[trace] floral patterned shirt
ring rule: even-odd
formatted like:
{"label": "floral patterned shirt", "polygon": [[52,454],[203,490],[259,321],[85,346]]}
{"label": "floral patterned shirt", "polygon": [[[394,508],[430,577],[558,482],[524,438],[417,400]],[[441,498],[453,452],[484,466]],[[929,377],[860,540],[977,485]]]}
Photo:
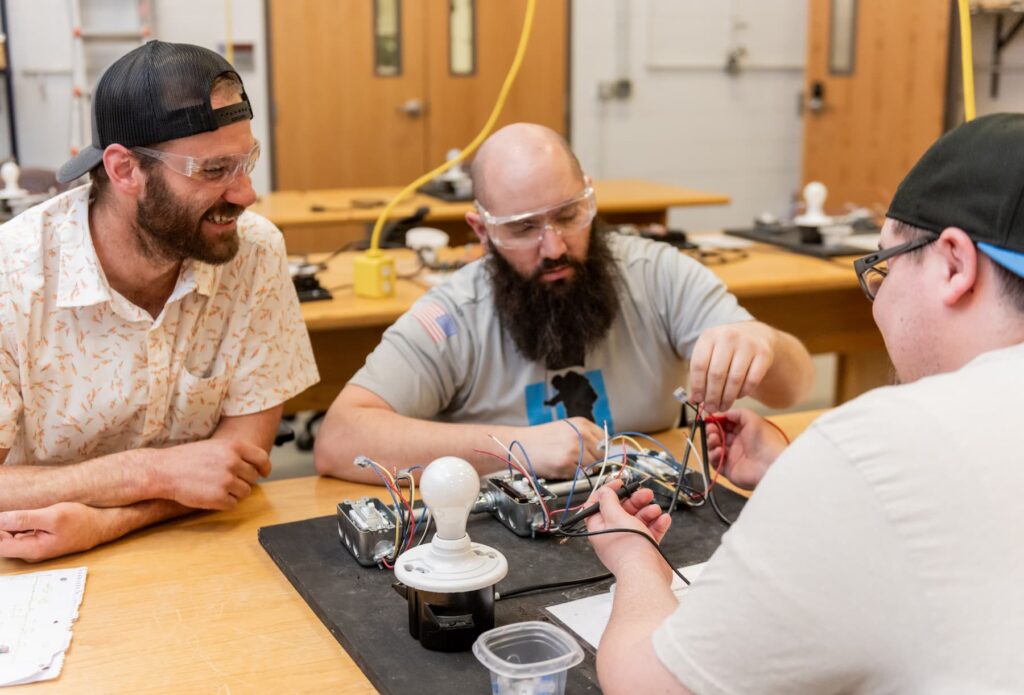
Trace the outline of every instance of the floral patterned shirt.
{"label": "floral patterned shirt", "polygon": [[46,201],[0,227],[0,449],[9,449],[6,464],[68,463],[135,448],[168,446],[209,438],[222,417],[255,413],[276,406],[319,380],[310,343],[287,267],[282,235],[269,221],[248,211],[237,219],[241,246],[233,261],[217,266],[192,260],[184,261],[175,288],[156,319],[110,287],[95,251],[89,229],[87,185]]}

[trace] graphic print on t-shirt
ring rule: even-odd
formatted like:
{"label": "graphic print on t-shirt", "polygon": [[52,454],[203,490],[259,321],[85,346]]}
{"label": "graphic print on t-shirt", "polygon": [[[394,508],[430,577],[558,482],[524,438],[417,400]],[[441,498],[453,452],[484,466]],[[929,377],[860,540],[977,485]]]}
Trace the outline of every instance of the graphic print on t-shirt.
{"label": "graphic print on t-shirt", "polygon": [[551,375],[549,383],[539,382],[527,385],[524,392],[527,420],[530,426],[578,416],[585,417],[599,425],[606,423],[610,432],[614,432],[609,400],[601,370],[593,370],[582,372],[571,369]]}

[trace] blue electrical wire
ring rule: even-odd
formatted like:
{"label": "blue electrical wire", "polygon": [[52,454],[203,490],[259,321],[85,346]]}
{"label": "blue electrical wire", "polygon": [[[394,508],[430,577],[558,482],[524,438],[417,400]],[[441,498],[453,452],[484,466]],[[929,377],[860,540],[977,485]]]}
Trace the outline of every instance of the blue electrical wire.
{"label": "blue electrical wire", "polygon": [[367,464],[380,478],[392,499],[395,506],[396,512],[401,509],[400,508],[399,502],[391,488],[389,481],[387,479],[377,466],[371,464]]}
{"label": "blue electrical wire", "polygon": [[518,440],[513,440],[509,445],[509,452],[514,448],[512,447],[518,446],[525,459],[527,469],[535,485],[535,488],[540,495],[540,484],[531,463],[529,456],[524,447]]}
{"label": "blue electrical wire", "polygon": [[578,462],[574,473],[572,486],[571,486],[562,518],[565,518],[569,511],[576,484],[583,465],[584,447],[584,442],[582,434],[578,427],[569,420],[561,420],[566,424],[572,428],[576,433],[578,437],[578,445],[579,451]]}

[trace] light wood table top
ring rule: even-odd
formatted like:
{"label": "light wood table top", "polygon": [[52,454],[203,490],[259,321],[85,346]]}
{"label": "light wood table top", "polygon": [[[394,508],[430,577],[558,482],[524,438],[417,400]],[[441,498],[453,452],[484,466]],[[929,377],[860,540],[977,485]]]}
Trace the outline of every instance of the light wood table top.
{"label": "light wood table top", "polygon": [[[400,191],[401,187],[377,187],[372,188],[332,189],[301,191],[276,191],[264,195],[250,209],[267,218],[280,227],[288,227],[334,223],[363,223],[375,221],[383,207]],[[624,213],[661,212],[670,207],[729,204],[729,196],[689,188],[635,179],[594,181],[594,186],[599,212],[604,215]],[[461,220],[466,212],[472,209],[472,202],[449,202],[422,194],[415,194],[394,208],[390,217],[403,217],[413,213],[418,207],[429,206],[431,220]],[[314,206],[324,209],[314,213]]]}
{"label": "light wood table top", "polygon": [[852,289],[857,289],[859,285],[853,266],[853,257],[835,257],[829,260],[794,253],[766,244],[753,244],[747,251],[746,257],[718,265],[708,266],[741,302],[748,297],[771,297],[790,294]]}
{"label": "light wood table top", "polygon": [[[793,253],[764,244],[755,244],[734,260],[709,267],[742,303],[752,297],[776,297],[800,293],[809,294],[829,290],[857,289],[858,283],[850,259],[845,257],[829,261]],[[318,276],[323,286],[328,288],[344,286],[334,292],[333,300],[302,303],[302,314],[310,331],[341,328],[390,325],[414,303],[430,286],[421,279],[401,280],[397,283],[395,296],[379,299],[358,297],[351,288],[353,263],[358,253],[346,252],[331,259],[327,270]],[[409,274],[417,268],[416,258],[410,250],[387,250],[396,260],[398,275]],[[452,249],[446,257],[470,260],[479,257],[482,251],[477,245]],[[311,256],[312,261],[323,256]]]}
{"label": "light wood table top", "polygon": [[[86,553],[35,565],[0,559],[0,574],[88,566],[85,594],[61,676],[57,680],[25,687],[12,692],[122,693],[375,692],[371,685],[266,554],[256,538],[258,527],[332,514],[338,501],[367,494],[380,495],[382,488],[313,477],[305,477],[262,484],[233,511],[199,514],[153,527]],[[773,417],[792,437],[801,432],[821,411]],[[679,431],[665,435],[672,450],[682,452],[683,434]]]}

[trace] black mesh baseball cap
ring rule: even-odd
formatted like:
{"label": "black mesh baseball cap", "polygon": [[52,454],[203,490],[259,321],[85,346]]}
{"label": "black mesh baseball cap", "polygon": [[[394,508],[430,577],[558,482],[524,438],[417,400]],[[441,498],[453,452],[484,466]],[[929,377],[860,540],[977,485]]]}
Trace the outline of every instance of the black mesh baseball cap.
{"label": "black mesh baseball cap", "polygon": [[147,146],[216,129],[234,122],[251,119],[253,114],[245,90],[239,103],[213,110],[210,101],[211,88],[216,77],[229,73],[241,80],[234,68],[219,54],[200,46],[164,42],[153,40],[119,58],[105,71],[94,90],[92,101],[92,143],[63,165],[56,176],[62,184],[77,179],[101,163],[103,150],[113,143],[127,147]]}
{"label": "black mesh baseball cap", "polygon": [[956,227],[965,231],[985,254],[1017,275],[1024,276],[1024,114],[1000,113],[974,119],[945,134],[931,146],[907,175],[898,188],[887,213],[888,217],[938,234],[948,227]]}

